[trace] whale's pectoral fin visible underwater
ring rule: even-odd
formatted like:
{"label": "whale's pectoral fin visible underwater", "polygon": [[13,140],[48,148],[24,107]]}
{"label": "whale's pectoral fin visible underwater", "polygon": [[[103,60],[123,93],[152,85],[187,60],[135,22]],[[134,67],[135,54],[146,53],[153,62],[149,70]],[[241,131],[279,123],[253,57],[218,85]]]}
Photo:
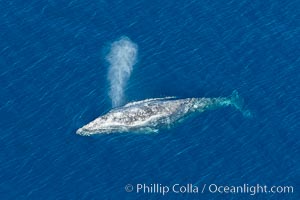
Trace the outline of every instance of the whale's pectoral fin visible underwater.
{"label": "whale's pectoral fin visible underwater", "polygon": [[200,113],[209,110],[217,109],[223,107],[232,106],[243,113],[243,115],[248,117],[252,115],[249,111],[244,109],[244,100],[239,96],[237,91],[233,91],[230,97],[208,98],[191,98],[181,99],[168,97],[164,98],[146,99],[146,100],[129,103],[121,107],[115,108],[104,115],[99,117],[93,121],[79,129],[78,129],[76,133],[82,135],[105,134],[118,132],[119,133],[124,132],[147,133],[156,133],[163,128],[171,128],[176,123],[184,121],[188,117],[192,116],[192,114]]}

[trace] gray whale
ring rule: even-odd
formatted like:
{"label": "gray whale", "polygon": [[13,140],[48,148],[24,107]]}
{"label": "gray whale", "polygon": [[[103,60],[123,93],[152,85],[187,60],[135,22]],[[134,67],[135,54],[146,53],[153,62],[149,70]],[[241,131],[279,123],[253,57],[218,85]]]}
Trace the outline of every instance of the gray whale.
{"label": "gray whale", "polygon": [[159,129],[165,128],[169,128],[176,122],[180,122],[182,121],[193,113],[197,113],[228,106],[232,106],[241,111],[242,111],[243,99],[239,97],[237,91],[233,91],[230,97],[206,98],[194,98],[178,99],[174,97],[170,97],[149,99],[129,103],[121,107],[116,108],[101,116],[76,131],[77,134],[87,136],[98,134],[120,133],[124,132],[147,133],[154,133],[159,131]]}

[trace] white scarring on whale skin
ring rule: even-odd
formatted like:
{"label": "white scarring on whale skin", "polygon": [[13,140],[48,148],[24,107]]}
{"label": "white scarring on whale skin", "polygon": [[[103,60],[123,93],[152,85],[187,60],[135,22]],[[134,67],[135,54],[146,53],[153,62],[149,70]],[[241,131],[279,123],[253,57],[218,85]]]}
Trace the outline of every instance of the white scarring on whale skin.
{"label": "white scarring on whale skin", "polygon": [[106,134],[118,132],[118,133],[127,132],[138,132],[145,133],[158,132],[162,128],[168,128],[177,121],[181,121],[192,113],[197,112],[202,112],[206,110],[216,109],[220,107],[230,106],[231,105],[241,111],[243,102],[243,101],[235,90],[229,98],[222,97],[218,98],[195,98],[177,99],[173,97],[160,98],[150,99],[129,103],[122,107],[113,109],[106,114],[97,118],[88,124],[77,130],[76,134],[88,136],[95,134]]}

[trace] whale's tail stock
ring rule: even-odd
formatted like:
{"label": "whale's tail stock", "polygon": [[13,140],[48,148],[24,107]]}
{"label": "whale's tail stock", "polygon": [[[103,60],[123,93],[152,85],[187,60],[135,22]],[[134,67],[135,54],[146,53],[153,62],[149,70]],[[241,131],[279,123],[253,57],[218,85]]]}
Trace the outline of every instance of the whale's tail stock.
{"label": "whale's tail stock", "polygon": [[252,117],[252,115],[250,111],[246,109],[245,110],[244,103],[244,99],[241,97],[239,95],[237,91],[238,90],[234,90],[231,95],[230,98],[231,105],[235,107],[237,110],[241,111],[244,116],[247,117]]}

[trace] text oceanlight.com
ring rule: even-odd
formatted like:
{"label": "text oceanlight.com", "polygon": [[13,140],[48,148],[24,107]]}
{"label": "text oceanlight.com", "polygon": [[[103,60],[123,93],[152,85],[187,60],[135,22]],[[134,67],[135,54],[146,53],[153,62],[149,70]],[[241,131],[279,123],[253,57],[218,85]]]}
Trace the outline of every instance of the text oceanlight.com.
{"label": "text oceanlight.com", "polygon": [[166,185],[157,183],[151,184],[140,183],[133,185],[128,183],[125,187],[125,192],[132,192],[140,194],[140,193],[147,194],[158,194],[165,195],[169,193],[182,194],[186,193],[187,194],[202,194],[206,193],[219,194],[246,194],[250,195],[263,194],[291,194],[295,191],[293,186],[270,186],[257,184],[255,185],[244,184],[242,185],[234,185],[228,186],[230,185],[206,184],[198,185],[192,184],[178,184],[178,183],[171,185]]}

